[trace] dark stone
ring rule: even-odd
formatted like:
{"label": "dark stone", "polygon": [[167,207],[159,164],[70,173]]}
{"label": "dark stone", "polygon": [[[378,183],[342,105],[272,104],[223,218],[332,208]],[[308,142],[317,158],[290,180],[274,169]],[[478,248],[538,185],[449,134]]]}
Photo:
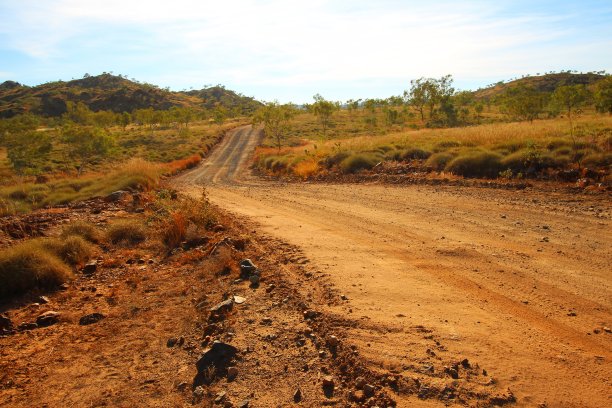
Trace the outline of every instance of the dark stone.
{"label": "dark stone", "polygon": [[86,264],[85,265],[82,270],[83,274],[90,275],[96,272],[97,268],[98,262],[94,260]]}
{"label": "dark stone", "polygon": [[110,202],[116,202],[121,200],[131,193],[128,192],[123,190],[119,190],[110,194],[104,198],[105,201]]}
{"label": "dark stone", "polygon": [[24,322],[26,323],[22,323],[18,326],[18,330],[21,331],[33,330],[38,328],[39,327],[37,323],[30,323]]}
{"label": "dark stone", "polygon": [[106,317],[100,313],[95,313],[89,314],[84,316],[80,318],[79,323],[81,325],[88,325],[96,323]]}
{"label": "dark stone", "polygon": [[375,391],[375,387],[374,386],[369,384],[365,384],[363,388],[364,395],[369,398],[369,397],[373,396]]}
{"label": "dark stone", "polygon": [[213,313],[219,314],[223,314],[227,313],[232,310],[233,306],[233,298],[230,298],[210,308],[210,312]]}
{"label": "dark stone", "polygon": [[257,272],[257,268],[253,262],[249,259],[243,259],[239,264],[240,270],[240,274],[241,278],[245,279],[249,278],[252,274],[256,274]]}
{"label": "dark stone", "polygon": [[0,314],[0,333],[9,332],[13,330],[13,326],[12,322],[9,317],[3,314]]}
{"label": "dark stone", "polygon": [[299,402],[302,400],[302,393],[300,389],[301,388],[297,388],[297,389],[294,394],[293,397],[294,402],[298,403]]}
{"label": "dark stone", "polygon": [[45,327],[50,326],[57,323],[59,320],[60,313],[53,311],[48,311],[38,316],[36,320],[36,324],[40,327]]}
{"label": "dark stone", "polygon": [[196,366],[198,373],[202,373],[211,366],[218,368],[222,367],[228,363],[231,358],[235,356],[238,351],[235,347],[228,344],[216,341],[212,345],[209,349],[205,350],[200,359],[196,362]]}
{"label": "dark stone", "polygon": [[178,340],[177,338],[172,337],[167,340],[167,344],[166,344],[168,348],[172,348],[173,347],[177,344]]}

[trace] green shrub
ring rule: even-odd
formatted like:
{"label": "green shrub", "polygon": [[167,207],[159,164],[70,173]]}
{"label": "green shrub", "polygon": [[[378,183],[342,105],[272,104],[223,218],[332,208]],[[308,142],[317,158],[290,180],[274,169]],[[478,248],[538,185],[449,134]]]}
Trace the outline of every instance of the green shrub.
{"label": "green shrub", "polygon": [[432,168],[437,171],[443,170],[446,166],[455,156],[447,152],[438,152],[440,153],[435,153],[429,157],[425,163],[426,166]]}
{"label": "green shrub", "polygon": [[57,286],[70,279],[73,275],[71,269],[57,256],[46,249],[40,240],[31,240],[0,251],[0,299],[5,299],[11,296],[18,295],[34,288],[49,289]]}
{"label": "green shrub", "polygon": [[371,152],[369,153],[357,153],[350,156],[344,159],[340,164],[340,168],[343,173],[354,173],[361,170],[374,168],[373,167],[381,161],[381,156]]}
{"label": "green shrub", "polygon": [[133,220],[119,220],[112,223],[107,230],[107,238],[112,244],[134,245],[146,240],[146,229],[143,223]]}
{"label": "green shrub", "polygon": [[504,169],[500,162],[501,160],[501,155],[488,151],[473,151],[457,157],[450,161],[446,167],[445,170],[457,175],[460,175],[466,177],[473,177],[496,178],[500,171],[504,170]]}
{"label": "green shrub", "polygon": [[82,221],[75,221],[64,226],[61,233],[61,237],[64,238],[71,236],[79,236],[88,241],[94,243],[98,243],[101,239],[101,234],[99,230],[93,225],[89,223]]}

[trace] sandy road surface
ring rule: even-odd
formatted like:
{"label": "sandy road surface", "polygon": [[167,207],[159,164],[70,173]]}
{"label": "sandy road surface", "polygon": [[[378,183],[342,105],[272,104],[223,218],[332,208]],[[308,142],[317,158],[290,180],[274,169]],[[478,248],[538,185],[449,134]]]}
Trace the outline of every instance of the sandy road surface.
{"label": "sandy road surface", "polygon": [[353,322],[347,333],[372,366],[409,374],[430,366],[439,373],[443,361],[467,359],[485,369],[499,388],[512,390],[519,406],[612,406],[612,335],[603,328],[612,327],[612,237],[610,222],[612,210],[609,196],[571,196],[566,194],[451,187],[360,185],[283,184],[264,182],[248,176],[248,156],[262,136],[248,126],[231,133],[204,165],[176,180],[185,189],[206,185],[212,201],[226,209],[256,221],[265,233],[301,247],[314,268],[328,275],[335,288],[350,300],[342,306],[326,306],[326,311]]}

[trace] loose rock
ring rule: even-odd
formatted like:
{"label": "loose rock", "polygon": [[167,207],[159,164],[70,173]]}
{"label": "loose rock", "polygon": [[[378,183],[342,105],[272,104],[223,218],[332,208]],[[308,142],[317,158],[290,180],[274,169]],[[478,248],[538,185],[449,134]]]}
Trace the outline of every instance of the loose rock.
{"label": "loose rock", "polygon": [[364,395],[369,398],[369,397],[373,396],[375,391],[375,387],[373,385],[369,384],[365,384],[363,388]]}
{"label": "loose rock", "polygon": [[249,276],[256,273],[257,269],[257,268],[253,262],[249,259],[244,259],[239,263],[240,271],[240,276],[244,279],[251,277]]}
{"label": "loose rock", "polygon": [[235,355],[238,351],[235,347],[223,342],[216,341],[210,348],[205,351],[197,362],[196,365],[198,373],[202,373],[211,366],[219,367],[221,366]]}
{"label": "loose rock", "polygon": [[333,388],[335,384],[332,376],[325,376],[322,381],[323,387],[328,388]]}
{"label": "loose rock", "polygon": [[227,373],[227,377],[229,381],[232,381],[237,377],[238,373],[238,369],[235,367],[229,367]]}
{"label": "loose rock", "polygon": [[301,401],[302,399],[302,393],[300,388],[297,388],[293,396],[293,399],[296,403]]}
{"label": "loose rock", "polygon": [[13,324],[9,317],[3,314],[0,314],[0,333],[2,333],[9,332],[13,330]]}
{"label": "loose rock", "polygon": [[81,325],[88,325],[96,323],[105,318],[105,316],[100,313],[95,313],[89,314],[84,316],[80,318],[79,323]]}
{"label": "loose rock", "polygon": [[227,313],[232,310],[234,301],[232,298],[231,298],[219,303],[211,308],[210,307],[210,312],[212,313],[223,314]]}
{"label": "loose rock", "polygon": [[84,265],[82,272],[82,273],[86,275],[90,275],[96,272],[98,263],[97,261],[92,261]]}
{"label": "loose rock", "polygon": [[236,295],[233,297],[234,303],[239,304],[241,304],[245,302],[246,300],[246,298],[239,296]]}
{"label": "loose rock", "polygon": [[60,313],[59,313],[55,311],[48,311],[44,313],[43,313],[37,317],[36,322],[36,324],[40,327],[45,327],[50,326],[57,323],[59,320]]}

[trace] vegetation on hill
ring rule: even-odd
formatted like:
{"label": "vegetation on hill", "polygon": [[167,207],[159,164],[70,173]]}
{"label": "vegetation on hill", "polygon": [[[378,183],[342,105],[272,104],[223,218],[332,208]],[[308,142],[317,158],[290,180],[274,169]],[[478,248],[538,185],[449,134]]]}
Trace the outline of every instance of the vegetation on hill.
{"label": "vegetation on hill", "polygon": [[25,113],[30,113],[47,117],[58,117],[69,111],[69,104],[83,103],[89,109],[96,112],[107,111],[116,113],[131,112],[141,109],[166,110],[173,108],[186,108],[196,111],[212,111],[220,108],[226,116],[238,116],[252,113],[260,104],[252,98],[238,94],[221,86],[186,92],[175,92],[146,83],[141,83],[122,76],[105,73],[95,76],[86,75],[81,79],[51,82],[32,87],[9,81],[0,84],[0,117],[6,118]]}

